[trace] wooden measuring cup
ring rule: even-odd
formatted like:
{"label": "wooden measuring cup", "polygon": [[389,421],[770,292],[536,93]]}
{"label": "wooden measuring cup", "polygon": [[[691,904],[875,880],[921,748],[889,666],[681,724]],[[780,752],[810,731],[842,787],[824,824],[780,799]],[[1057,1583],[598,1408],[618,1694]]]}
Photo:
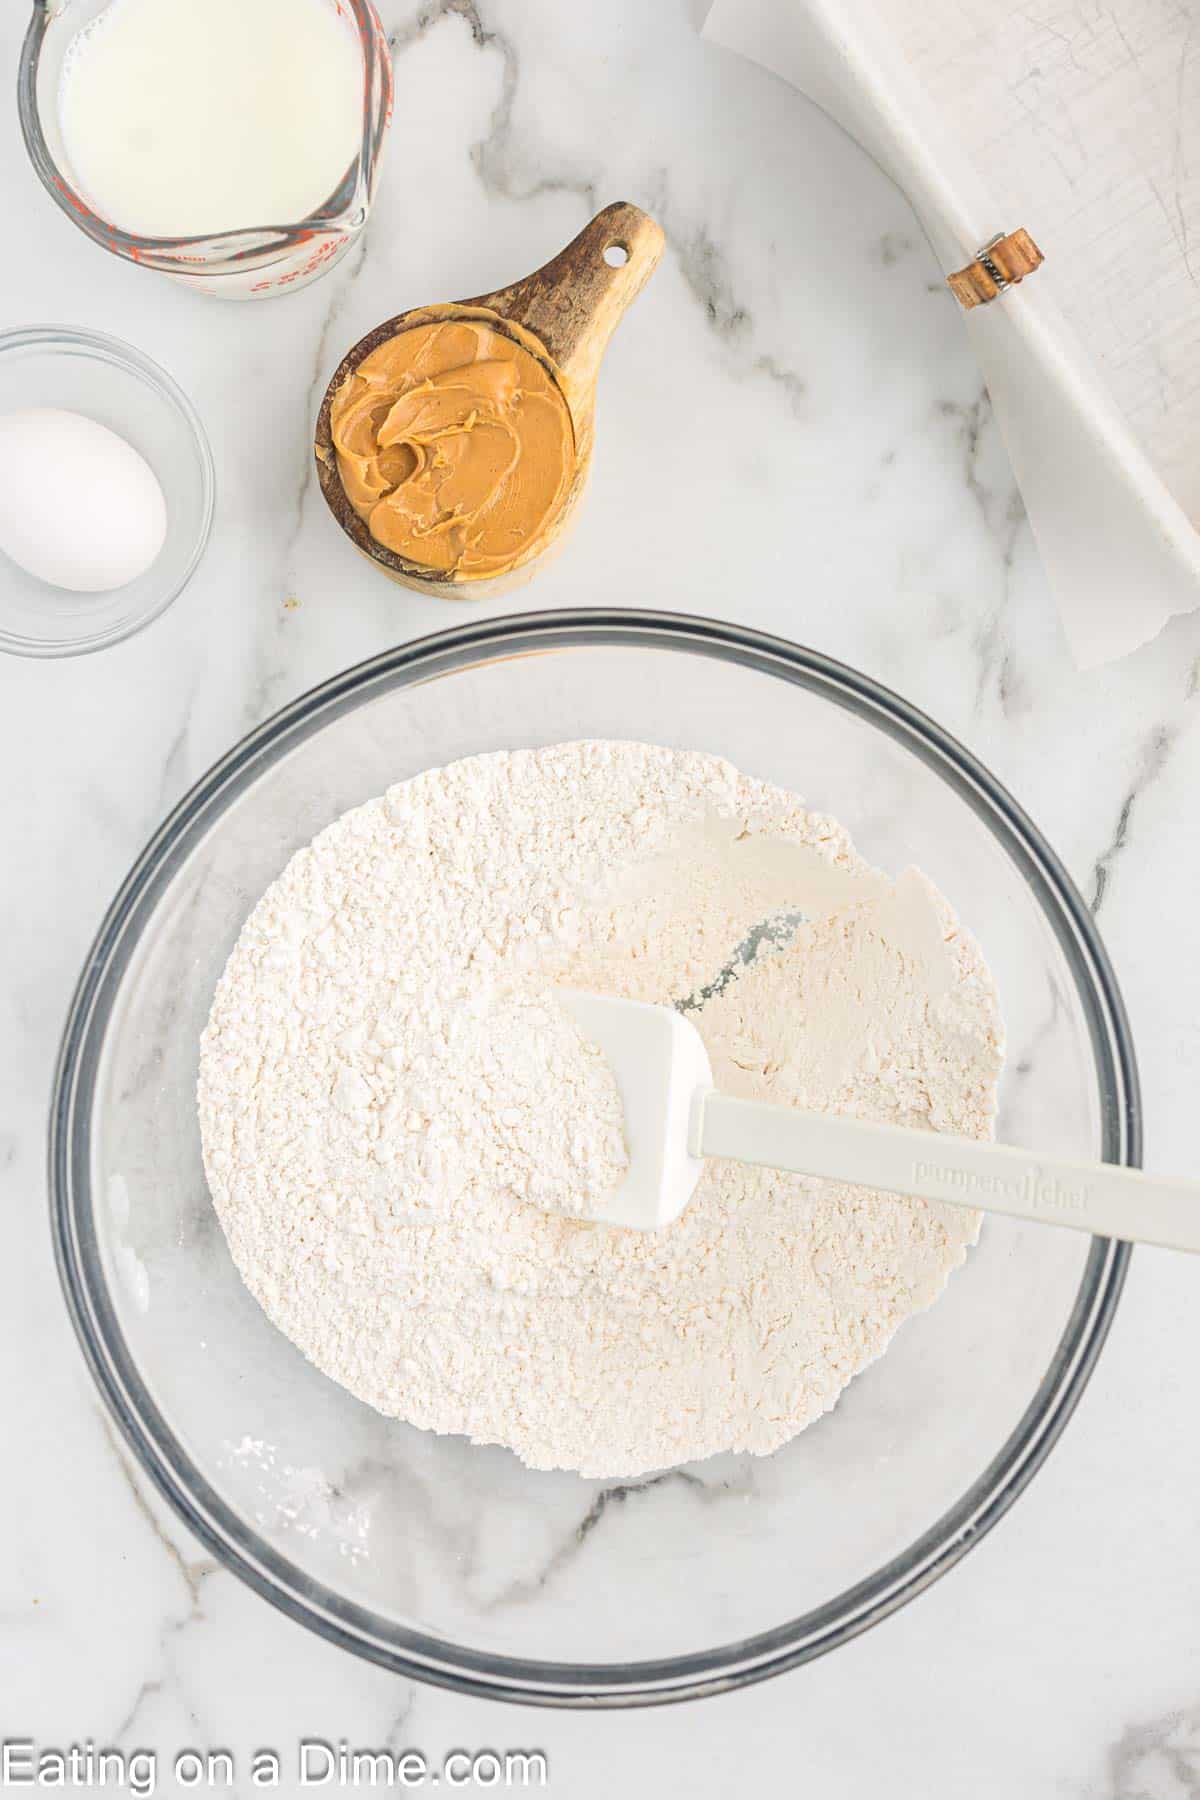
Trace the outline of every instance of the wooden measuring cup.
{"label": "wooden measuring cup", "polygon": [[[413,309],[386,321],[359,341],[341,362],[326,391],[317,420],[314,448],[321,491],[340,527],[358,549],[396,581],[419,591],[455,598],[484,597],[527,578],[542,557],[558,544],[585,486],[592,456],[596,384],[603,355],[613,330],[654,269],[662,253],[665,235],[655,221],[630,203],[606,206],[551,262],[512,285],[470,300]],[[562,501],[537,535],[502,573],[480,577],[425,567],[378,543],[342,488],[332,436],[331,414],[335,396],[369,354],[405,329],[454,319],[481,320],[529,351],[552,377],[566,402],[573,430],[573,465]]]}

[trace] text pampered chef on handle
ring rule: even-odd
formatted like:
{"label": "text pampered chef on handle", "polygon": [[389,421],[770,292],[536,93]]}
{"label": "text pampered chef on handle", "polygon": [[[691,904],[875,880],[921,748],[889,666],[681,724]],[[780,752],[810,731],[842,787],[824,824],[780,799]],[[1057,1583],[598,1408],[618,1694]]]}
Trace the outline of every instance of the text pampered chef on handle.
{"label": "text pampered chef on handle", "polygon": [[914,1162],[913,1182],[923,1185],[933,1182],[959,1197],[975,1195],[1009,1199],[1025,1208],[1050,1213],[1087,1215],[1092,1195],[1086,1183],[1068,1184],[1033,1167],[1019,1175],[1007,1176],[994,1172],[975,1172],[964,1168],[945,1166],[923,1159]]}

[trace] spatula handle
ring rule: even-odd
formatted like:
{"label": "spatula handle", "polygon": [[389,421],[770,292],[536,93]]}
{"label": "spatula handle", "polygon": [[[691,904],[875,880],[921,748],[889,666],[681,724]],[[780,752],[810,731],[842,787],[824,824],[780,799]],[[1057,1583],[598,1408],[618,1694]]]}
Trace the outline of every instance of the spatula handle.
{"label": "spatula handle", "polygon": [[1064,1226],[1106,1236],[1200,1253],[1200,1182],[1161,1178],[1117,1166],[1034,1156],[1025,1150],[728,1097],[712,1091],[698,1099],[693,1122],[693,1153],[724,1158]]}

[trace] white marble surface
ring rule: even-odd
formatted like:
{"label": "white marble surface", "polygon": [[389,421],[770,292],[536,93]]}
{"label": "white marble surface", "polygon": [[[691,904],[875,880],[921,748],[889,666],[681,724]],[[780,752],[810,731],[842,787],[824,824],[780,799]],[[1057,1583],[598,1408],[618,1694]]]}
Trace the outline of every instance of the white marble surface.
{"label": "white marble surface", "polygon": [[[289,1748],[306,1735],[380,1744],[391,1733],[437,1757],[455,1745],[544,1746],[558,1796],[803,1793],[841,1800],[900,1794],[947,1800],[1177,1800],[1200,1795],[1200,1642],[1196,1518],[1200,1271],[1180,1257],[1139,1251],[1107,1353],[1066,1437],[1013,1513],[950,1577],[876,1631],[816,1665],[736,1696],[681,1708],[597,1717],[496,1707],[400,1681],[323,1645],[218,1570],[135,1476],[92,1392],[59,1300],[44,1213],[43,1138],[52,1059],[71,983],[106,902],[154,823],[235,736],[314,682],[381,647],[453,621],[445,605],[400,594],[346,551],[319,502],[306,445],[317,395],[344,347],[383,315],[421,300],[481,290],[537,264],[603,201],[624,196],[655,210],[670,237],[665,263],[614,344],[602,387],[594,486],[573,542],[512,608],[623,601],[724,615],[811,642],[893,685],[967,741],[1030,808],[1096,906],[1132,1012],[1146,1092],[1148,1165],[1187,1172],[1194,1162],[1200,961],[1194,899],[1200,874],[1200,617],[1180,620],[1137,657],[1088,677],[1072,670],[959,320],[901,197],[818,113],[764,75],[699,44],[696,0],[596,0],[583,7],[542,0],[382,0],[396,48],[398,106],[389,167],[363,249],[323,284],[260,307],[221,307],[101,255],[51,206],[26,166],[11,105],[0,125],[8,252],[0,285],[0,327],[60,320],[118,333],[165,362],[198,402],[212,437],[222,483],[216,532],[199,576],[171,613],[136,640],[94,659],[0,665],[2,908],[0,1175],[8,1283],[0,1316],[6,1452],[0,1495],[0,1737],[208,1746]],[[25,8],[11,0],[0,23],[0,65],[10,94]]]}

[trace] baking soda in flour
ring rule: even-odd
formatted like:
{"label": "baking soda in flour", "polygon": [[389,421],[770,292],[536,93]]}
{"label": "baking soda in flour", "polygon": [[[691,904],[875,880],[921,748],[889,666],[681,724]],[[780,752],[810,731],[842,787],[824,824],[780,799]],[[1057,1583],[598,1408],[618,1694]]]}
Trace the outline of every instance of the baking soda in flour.
{"label": "baking soda in flour", "polygon": [[838,823],[711,755],[600,741],[476,757],[417,776],[338,819],[290,862],[250,915],[218,985],[201,1049],[199,1116],[207,1177],[237,1268],[270,1317],[323,1371],[373,1407],[427,1429],[509,1446],[529,1465],[618,1479],[726,1450],[768,1454],[828,1409],[907,1317],[934,1300],[978,1233],[975,1212],[712,1159],[681,1219],[659,1233],[590,1224],[587,1213],[626,1167],[619,1098],[608,1066],[555,1003],[558,984],[689,1007],[723,1092],[973,1137],[990,1136],[1003,1043],[995,991],[979,950],[938,893],[914,870],[892,881],[862,861]]}
{"label": "baking soda in flour", "polygon": [[71,42],[64,62],[58,100],[60,124],[69,162],[80,190],[100,215],[133,235],[204,236],[244,228],[298,223],[331,197],[354,160],[361,142],[363,93],[361,52],[352,26],[332,0],[110,0],[110,5]]}

